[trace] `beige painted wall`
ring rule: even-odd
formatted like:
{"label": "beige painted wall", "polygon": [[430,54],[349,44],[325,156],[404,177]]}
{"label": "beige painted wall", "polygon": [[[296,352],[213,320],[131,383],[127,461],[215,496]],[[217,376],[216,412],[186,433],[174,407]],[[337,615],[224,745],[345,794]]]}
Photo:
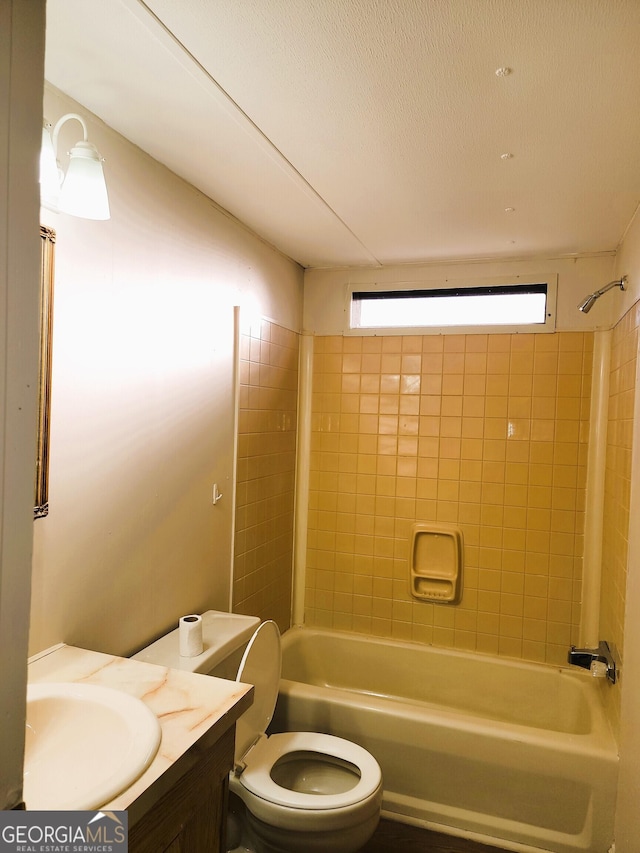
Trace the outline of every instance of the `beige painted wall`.
{"label": "beige painted wall", "polygon": [[[61,641],[111,653],[128,654],[172,626],[181,614],[213,607],[228,609],[231,559],[233,448],[235,424],[233,398],[233,307],[268,316],[292,330],[301,327],[302,270],[261,241],[217,206],[58,91],[46,89],[44,115],[54,123],[65,111],[81,112],[88,120],[89,137],[104,158],[113,218],[107,222],[92,222],[43,211],[43,221],[57,230],[50,491],[50,516],[35,523],[31,653]],[[62,128],[60,151],[66,151],[78,135],[79,125],[72,122]],[[210,496],[214,481],[225,497],[214,509]]]}
{"label": "beige painted wall", "polygon": [[506,261],[457,262],[422,265],[389,266],[380,269],[310,270],[305,271],[304,329],[317,334],[327,335],[342,334],[346,326],[346,309],[345,286],[349,283],[383,283],[391,287],[395,283],[414,283],[420,287],[442,287],[455,281],[470,284],[479,279],[521,276],[557,275],[558,289],[556,328],[563,331],[585,331],[601,328],[609,328],[617,317],[623,294],[617,289],[599,301],[589,314],[583,314],[576,309],[578,302],[587,294],[601,287],[614,277],[614,257],[612,253],[604,253],[593,257],[550,259],[533,259]]}

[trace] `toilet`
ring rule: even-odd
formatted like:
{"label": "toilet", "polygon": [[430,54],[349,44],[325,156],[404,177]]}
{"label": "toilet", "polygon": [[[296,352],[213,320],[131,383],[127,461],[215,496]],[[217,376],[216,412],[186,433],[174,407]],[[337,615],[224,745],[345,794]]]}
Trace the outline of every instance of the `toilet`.
{"label": "toilet", "polygon": [[[360,746],[344,739],[322,733],[302,732],[265,734],[277,701],[281,663],[280,636],[276,623],[240,615],[208,611],[202,615],[204,653],[190,658],[179,656],[177,629],[137,654],[134,658],[166,666],[228,678],[254,685],[254,702],[237,722],[234,768],[230,775],[230,820],[228,826],[228,843],[233,853],[324,853],[355,853],[369,840],[378,824],[382,799],[382,777],[380,768],[373,756]],[[235,675],[229,671],[237,667]]]}

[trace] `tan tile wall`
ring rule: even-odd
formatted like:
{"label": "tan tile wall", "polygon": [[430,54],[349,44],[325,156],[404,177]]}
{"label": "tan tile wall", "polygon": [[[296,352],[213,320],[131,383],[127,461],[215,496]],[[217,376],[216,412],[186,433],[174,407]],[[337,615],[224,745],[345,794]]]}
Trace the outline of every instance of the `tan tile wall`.
{"label": "tan tile wall", "polygon": [[[613,329],[612,340],[605,490],[600,627],[600,637],[614,644],[622,658],[624,645],[624,622],[628,559],[632,447],[638,343],[638,327],[640,323],[640,303],[637,303]],[[617,730],[619,724],[620,702],[619,691],[606,689],[605,693],[613,726]]]}
{"label": "tan tile wall", "polygon": [[[564,662],[569,644],[577,641],[582,561],[585,484],[593,336],[589,333],[363,337],[328,336],[315,338],[306,618],[308,624],[556,663]],[[464,594],[460,606],[438,605],[413,600],[408,590],[408,536],[415,520],[459,523],[465,538]]]}
{"label": "tan tile wall", "polygon": [[290,626],[292,583],[292,565],[299,335],[265,319],[240,335],[240,377],[239,432],[233,596],[233,611],[275,620],[282,632]]}

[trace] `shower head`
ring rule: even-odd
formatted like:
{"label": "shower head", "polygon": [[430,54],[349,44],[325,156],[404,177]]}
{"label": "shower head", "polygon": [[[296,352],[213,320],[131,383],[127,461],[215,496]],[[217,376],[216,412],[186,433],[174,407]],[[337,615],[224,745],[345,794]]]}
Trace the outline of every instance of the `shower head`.
{"label": "shower head", "polygon": [[591,309],[597,300],[598,296],[595,292],[587,296],[578,306],[578,309],[584,313],[588,313]]}
{"label": "shower head", "polygon": [[620,279],[612,281],[599,290],[586,296],[578,305],[578,309],[584,313],[588,313],[591,309],[598,298],[603,294],[612,288],[617,286],[623,291],[626,289],[627,279],[626,275]]}

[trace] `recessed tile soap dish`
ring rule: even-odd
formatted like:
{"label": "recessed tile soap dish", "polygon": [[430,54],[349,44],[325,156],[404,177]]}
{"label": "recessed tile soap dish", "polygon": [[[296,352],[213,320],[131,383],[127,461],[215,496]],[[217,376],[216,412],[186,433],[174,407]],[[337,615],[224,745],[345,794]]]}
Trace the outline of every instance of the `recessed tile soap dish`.
{"label": "recessed tile soap dish", "polygon": [[459,603],[462,593],[463,557],[463,535],[461,529],[454,525],[443,524],[417,523],[412,526],[409,557],[410,581],[410,593],[417,599],[439,603],[452,604]]}

